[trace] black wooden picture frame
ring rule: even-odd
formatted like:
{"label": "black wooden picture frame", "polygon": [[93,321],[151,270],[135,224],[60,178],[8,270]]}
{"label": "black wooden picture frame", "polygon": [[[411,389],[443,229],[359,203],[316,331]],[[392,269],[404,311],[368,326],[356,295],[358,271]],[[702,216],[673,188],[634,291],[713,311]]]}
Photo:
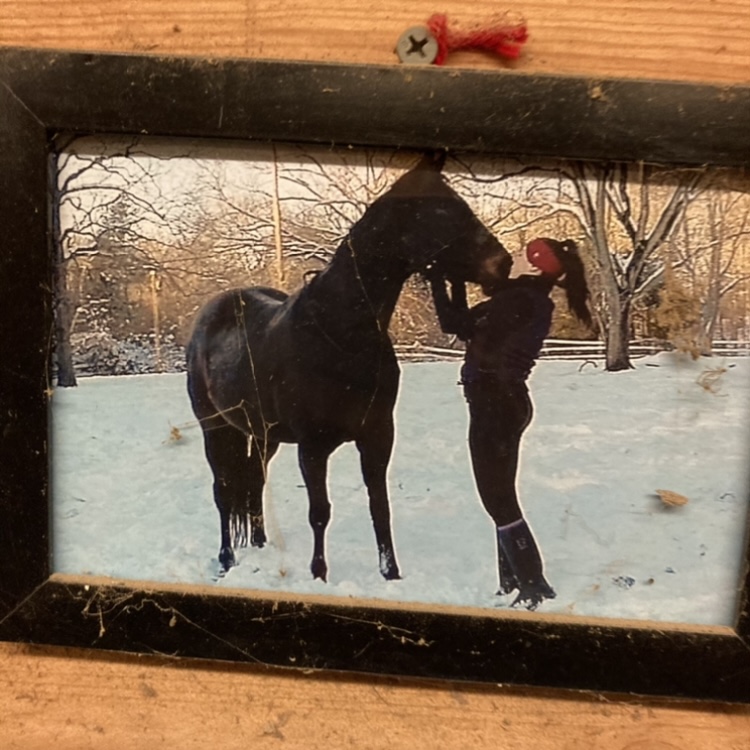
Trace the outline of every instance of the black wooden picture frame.
{"label": "black wooden picture frame", "polygon": [[750,87],[522,75],[516,73],[388,66],[379,67],[256,61],[185,59],[4,49],[0,53],[0,588],[0,640],[257,663],[314,670],[337,670],[431,678],[750,703],[750,577],[746,550],[736,622],[731,628],[623,621],[509,611],[463,614],[420,606],[209,590],[193,586],[111,581],[51,573],[48,413],[52,319],[52,254],[50,244],[50,160],[58,134],[134,134],[466,151],[478,153],[655,162],[680,165],[750,166]]}

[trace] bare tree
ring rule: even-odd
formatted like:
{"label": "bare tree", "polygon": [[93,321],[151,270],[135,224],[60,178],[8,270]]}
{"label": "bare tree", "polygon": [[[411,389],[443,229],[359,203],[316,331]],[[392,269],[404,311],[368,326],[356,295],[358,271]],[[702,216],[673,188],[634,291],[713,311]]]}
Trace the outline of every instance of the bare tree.
{"label": "bare tree", "polygon": [[66,145],[50,157],[53,243],[55,250],[54,274],[55,290],[55,353],[58,386],[67,387],[77,385],[71,343],[71,335],[81,303],[81,289],[95,257],[115,254],[128,265],[139,264],[149,267],[158,266],[158,260],[152,257],[151,250],[155,245],[174,244],[176,236],[184,233],[186,224],[178,219],[172,202],[165,194],[157,177],[159,160],[173,158],[173,154],[157,155],[144,151],[140,139],[134,138],[125,141],[109,142],[98,139],[82,139]]}
{"label": "bare tree", "polygon": [[670,171],[642,163],[600,163],[577,161],[561,161],[547,164],[520,164],[516,162],[494,165],[500,176],[471,176],[477,182],[504,186],[496,195],[504,225],[516,231],[559,214],[568,214],[576,220],[585,246],[588,250],[587,265],[592,272],[592,283],[596,296],[595,312],[605,341],[607,369],[612,371],[630,369],[629,345],[633,302],[662,283],[665,259],[660,251],[671,238],[691,205],[706,187],[710,179],[703,170]]}
{"label": "bare tree", "polygon": [[195,202],[193,222],[199,229],[202,241],[215,255],[223,257],[228,267],[242,266],[249,272],[255,271],[274,258],[276,223],[280,218],[275,216],[273,185],[276,180],[275,172],[266,160],[259,160],[250,167],[246,165],[231,165],[221,159],[204,157],[196,161],[197,171],[194,181]]}
{"label": "bare tree", "polygon": [[[661,282],[665,266],[663,254],[659,252],[669,240],[693,201],[699,196],[706,182],[704,171],[698,170],[680,174],[675,183],[662,171],[645,164],[617,164],[595,165],[583,162],[575,162],[570,165],[573,185],[579,197],[583,221],[581,225],[591,246],[601,285],[601,298],[598,310],[605,337],[607,370],[619,370],[631,368],[629,356],[630,318],[633,302]],[[618,234],[625,240],[623,251],[618,252],[612,241]]]}
{"label": "bare tree", "polygon": [[692,213],[685,216],[671,244],[674,265],[686,277],[700,302],[700,315],[697,348],[702,354],[710,354],[720,316],[721,305],[724,298],[750,277],[750,273],[745,256],[750,248],[750,194],[724,189],[709,190]]}
{"label": "bare tree", "polygon": [[369,205],[381,195],[401,172],[412,164],[414,156],[388,151],[365,150],[335,155],[324,154],[305,149],[297,149],[281,154],[284,162],[279,172],[282,195],[281,200],[285,205],[283,231],[285,251],[288,257],[325,263],[353,224],[360,218]]}

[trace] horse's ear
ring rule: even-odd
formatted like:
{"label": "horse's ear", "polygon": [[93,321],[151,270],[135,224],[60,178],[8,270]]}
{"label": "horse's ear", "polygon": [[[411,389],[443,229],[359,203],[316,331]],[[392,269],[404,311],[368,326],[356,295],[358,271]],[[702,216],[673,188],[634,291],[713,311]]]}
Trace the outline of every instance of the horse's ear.
{"label": "horse's ear", "polygon": [[418,164],[413,168],[416,170],[427,170],[439,173],[441,172],[446,160],[447,152],[442,150],[434,151],[426,152]]}
{"label": "horse's ear", "polygon": [[448,194],[455,195],[446,184],[441,172],[447,155],[444,151],[431,151],[424,154],[419,162],[412,168],[401,176],[381,198],[386,199],[422,198],[432,196],[440,196],[444,197]]}

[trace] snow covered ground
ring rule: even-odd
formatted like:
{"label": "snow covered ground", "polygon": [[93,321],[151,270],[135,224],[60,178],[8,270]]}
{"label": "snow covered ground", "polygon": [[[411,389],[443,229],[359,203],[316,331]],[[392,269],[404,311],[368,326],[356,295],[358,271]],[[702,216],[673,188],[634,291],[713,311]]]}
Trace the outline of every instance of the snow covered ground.
{"label": "snow covered ground", "polygon": [[[312,580],[308,571],[313,539],[307,523],[307,501],[293,446],[283,446],[272,463],[266,499],[266,517],[270,543],[263,549],[239,549],[239,566],[217,581],[218,517],[211,496],[212,479],[186,395],[184,374],[86,378],[77,389],[57,389],[52,404],[54,571],[129,579],[479,607],[508,607],[512,597],[496,597],[494,528],[475,495],[466,446],[466,413],[454,362],[404,364],[397,418],[397,437],[390,475],[394,535],[403,581],[385,582],[378,572],[376,549],[356,449],[344,445],[331,460],[330,479],[333,518],[328,535],[329,583]],[[707,624],[732,624],[747,526],[750,359],[693,360],[665,353],[636,361],[635,370],[613,374],[581,361],[541,361],[529,381],[537,413],[523,443],[519,483],[520,496],[545,558],[547,574],[559,597],[542,605],[541,612]],[[655,489],[674,490],[690,499],[687,505],[669,508],[655,496]]]}

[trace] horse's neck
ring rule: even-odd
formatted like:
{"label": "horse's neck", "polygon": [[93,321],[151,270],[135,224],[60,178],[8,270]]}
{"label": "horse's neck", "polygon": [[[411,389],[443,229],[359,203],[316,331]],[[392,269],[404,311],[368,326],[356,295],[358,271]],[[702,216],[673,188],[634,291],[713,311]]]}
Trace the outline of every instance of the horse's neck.
{"label": "horse's neck", "polygon": [[310,290],[318,304],[331,303],[331,307],[341,319],[339,324],[347,326],[361,325],[371,328],[374,321],[381,332],[386,332],[403,285],[409,275],[408,265],[399,256],[398,247],[381,247],[377,237],[361,241],[351,232],[340,245],[326,269],[315,278]]}

